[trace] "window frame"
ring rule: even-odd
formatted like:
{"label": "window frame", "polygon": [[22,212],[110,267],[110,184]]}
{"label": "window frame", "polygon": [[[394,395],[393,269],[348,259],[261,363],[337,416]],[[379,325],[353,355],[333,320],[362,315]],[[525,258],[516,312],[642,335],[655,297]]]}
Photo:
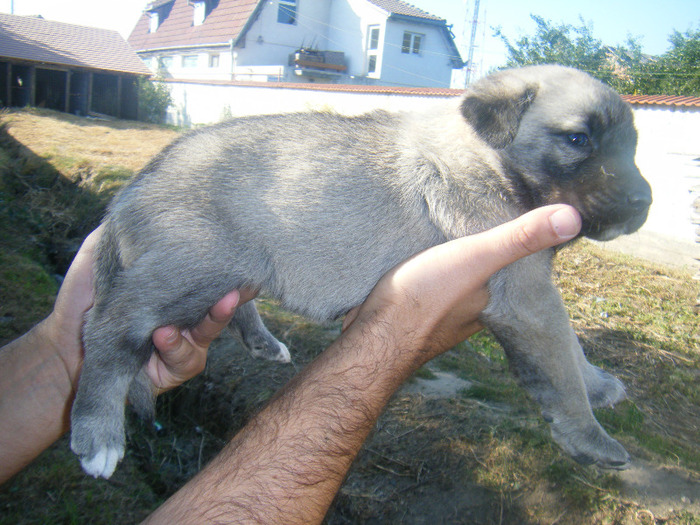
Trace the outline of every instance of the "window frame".
{"label": "window frame", "polygon": [[182,55],[181,60],[181,68],[186,69],[197,68],[199,64],[199,55]]}
{"label": "window frame", "polygon": [[378,78],[379,74],[377,67],[379,63],[381,32],[381,26],[377,24],[367,25],[367,47],[366,51],[367,77]]}
{"label": "window frame", "polygon": [[425,40],[425,34],[413,32],[413,31],[404,30],[403,34],[403,38],[401,46],[401,53],[404,54],[421,56],[423,44]]}

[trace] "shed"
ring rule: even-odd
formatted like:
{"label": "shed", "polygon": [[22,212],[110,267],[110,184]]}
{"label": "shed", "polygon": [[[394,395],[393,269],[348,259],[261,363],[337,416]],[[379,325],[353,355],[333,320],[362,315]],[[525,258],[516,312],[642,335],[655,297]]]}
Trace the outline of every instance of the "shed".
{"label": "shed", "polygon": [[98,113],[121,118],[133,119],[137,117],[138,102],[137,79],[141,77],[150,77],[151,73],[127,42],[115,31],[56,22],[35,17],[0,14],[0,106],[19,107],[28,105],[47,108],[82,115]]}

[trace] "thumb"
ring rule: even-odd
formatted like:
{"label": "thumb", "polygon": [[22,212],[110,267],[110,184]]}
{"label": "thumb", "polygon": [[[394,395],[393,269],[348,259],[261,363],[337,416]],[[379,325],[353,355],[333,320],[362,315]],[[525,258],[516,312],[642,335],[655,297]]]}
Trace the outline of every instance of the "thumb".
{"label": "thumb", "polygon": [[582,225],[580,216],[576,209],[568,205],[558,204],[541,207],[531,211],[513,220],[480,234],[484,236],[484,241],[492,245],[487,271],[493,273],[517,260],[545,249],[550,248],[568,241],[574,238],[579,234]]}

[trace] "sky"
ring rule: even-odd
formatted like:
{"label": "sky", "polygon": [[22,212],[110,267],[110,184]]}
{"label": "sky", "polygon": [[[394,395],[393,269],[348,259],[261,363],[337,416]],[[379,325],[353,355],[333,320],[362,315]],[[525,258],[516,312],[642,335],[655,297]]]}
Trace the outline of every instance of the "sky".
{"label": "sky", "polygon": [[[504,34],[512,41],[524,34],[533,34],[535,27],[529,14],[536,14],[556,24],[562,23],[580,26],[580,18],[593,26],[593,36],[608,45],[624,44],[629,36],[639,37],[644,53],[658,55],[669,49],[668,37],[674,29],[683,32],[689,29],[700,29],[700,0],[690,0],[586,0],[581,2],[560,0],[480,0],[480,5],[474,61],[484,73],[505,63],[505,49],[499,39],[493,37],[493,28],[500,26]],[[45,19],[116,30],[126,39],[148,1],[145,0],[0,0],[0,12],[10,13],[12,3],[15,15],[42,15]],[[454,26],[453,31],[463,59],[466,59],[473,15],[474,0],[410,0],[413,5],[445,19]]]}

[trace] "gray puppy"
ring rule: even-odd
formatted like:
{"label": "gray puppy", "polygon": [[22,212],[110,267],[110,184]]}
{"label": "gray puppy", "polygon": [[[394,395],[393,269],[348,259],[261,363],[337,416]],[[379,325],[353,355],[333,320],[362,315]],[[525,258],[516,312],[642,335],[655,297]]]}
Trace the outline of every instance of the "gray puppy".
{"label": "gray puppy", "polygon": [[[89,474],[108,478],[124,453],[124,408],[126,396],[143,416],[153,415],[153,398],[142,367],[152,351],[151,334],[156,327],[171,324],[192,328],[218,299],[234,288],[252,287],[281,300],[283,306],[317,320],[335,319],[363,301],[381,276],[398,263],[431,246],[498,225],[542,204],[571,203],[582,214],[584,235],[601,241],[635,231],[645,222],[652,195],[634,162],[637,137],[630,108],[610,89],[582,72],[553,65],[500,71],[471,86],[462,97],[430,112],[393,114],[379,111],[356,117],[311,113],[242,118],[201,129],[177,139],[144,168],[111,204],[97,251],[96,297],[84,328],[85,359],[72,414],[71,446]],[[577,460],[610,468],[625,468],[630,456],[596,421],[590,407],[611,405],[626,396],[620,381],[587,362],[550,276],[553,251],[546,251],[510,265],[489,280],[491,299],[481,318],[502,344],[521,384],[540,405],[556,441]],[[239,309],[231,324],[255,354],[284,361],[289,360],[288,350],[265,330],[252,301]]]}

